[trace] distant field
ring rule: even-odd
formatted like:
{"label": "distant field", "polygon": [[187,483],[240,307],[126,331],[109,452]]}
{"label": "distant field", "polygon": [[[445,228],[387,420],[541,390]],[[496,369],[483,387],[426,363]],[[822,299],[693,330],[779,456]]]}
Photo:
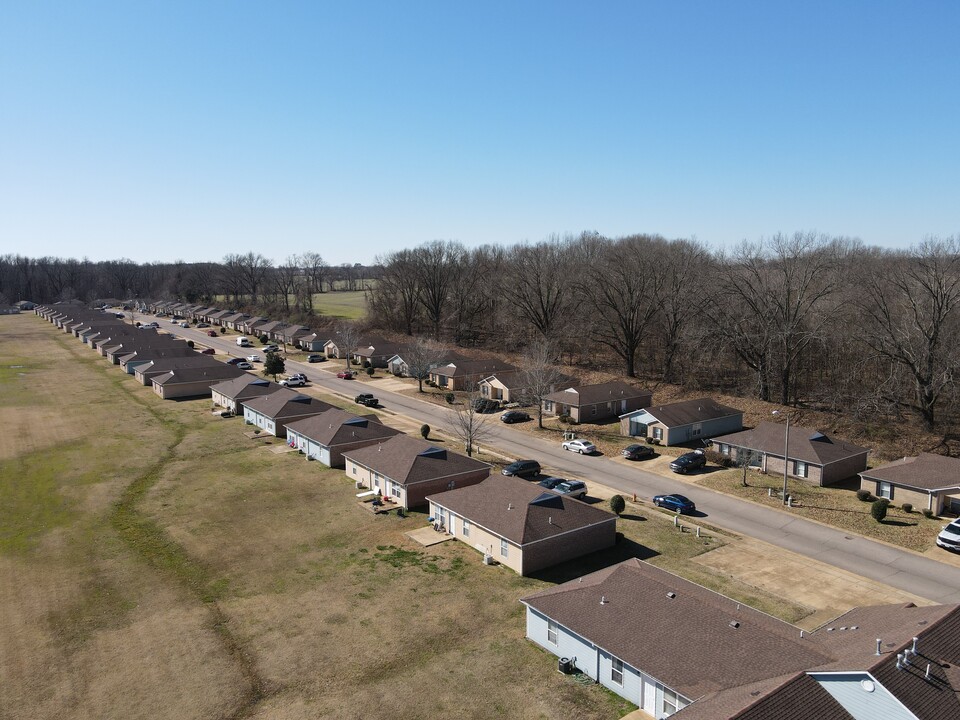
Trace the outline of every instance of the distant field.
{"label": "distant field", "polygon": [[314,307],[316,311],[324,315],[352,320],[362,319],[367,314],[366,294],[362,291],[339,291],[332,293],[314,294]]}

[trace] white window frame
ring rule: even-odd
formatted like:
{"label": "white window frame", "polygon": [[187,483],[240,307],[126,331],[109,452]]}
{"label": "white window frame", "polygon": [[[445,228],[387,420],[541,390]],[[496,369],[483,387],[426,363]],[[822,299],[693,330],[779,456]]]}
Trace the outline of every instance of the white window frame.
{"label": "white window frame", "polygon": [[395,498],[399,499],[401,495],[401,490],[400,485],[394,482],[390,482],[390,495]]}
{"label": "white window frame", "polygon": [[502,538],[500,542],[500,555],[505,558],[509,556],[509,546],[506,540]]}
{"label": "white window frame", "polygon": [[554,645],[558,645],[558,624],[552,620],[548,620],[547,625],[547,642]]}
{"label": "white window frame", "polygon": [[679,711],[680,707],[680,697],[678,693],[666,687],[662,686],[662,711],[663,716],[669,716]]}
{"label": "white window frame", "polygon": [[462,534],[465,538],[470,536],[470,523],[465,517],[462,521]]}
{"label": "white window frame", "polygon": [[878,481],[877,490],[877,496],[881,498],[885,498],[892,501],[893,495],[893,487],[891,483],[883,481]]}
{"label": "white window frame", "polygon": [[793,462],[793,476],[804,478],[808,477],[808,465],[805,461],[795,460]]}
{"label": "white window frame", "polygon": [[663,440],[663,428],[659,426],[654,426],[651,428],[652,432],[652,439]]}
{"label": "white window frame", "polygon": [[620,686],[623,686],[623,661],[618,658],[611,656],[611,682]]}
{"label": "white window frame", "polygon": [[723,455],[728,456],[730,455],[730,444],[718,443],[718,452]]}

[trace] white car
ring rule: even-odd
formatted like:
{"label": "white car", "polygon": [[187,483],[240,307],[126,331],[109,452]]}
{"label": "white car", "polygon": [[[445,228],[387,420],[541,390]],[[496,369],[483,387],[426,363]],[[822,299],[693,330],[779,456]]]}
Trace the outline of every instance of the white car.
{"label": "white car", "polygon": [[282,380],[278,383],[282,386],[289,387],[298,387],[303,386],[307,383],[303,378],[299,377],[291,377]]}
{"label": "white car", "polygon": [[253,363],[262,362],[262,360],[260,356],[256,354],[252,354],[248,356],[247,355],[246,359],[248,362]]}
{"label": "white car", "polygon": [[597,450],[596,446],[587,440],[578,439],[563,442],[562,447],[563,449],[584,454],[593,454]]}
{"label": "white car", "polygon": [[939,547],[956,552],[960,552],[960,518],[943,527],[936,540],[936,543]]}
{"label": "white car", "polygon": [[242,362],[235,363],[235,367],[244,370],[252,370],[253,366],[249,362],[241,361]]}

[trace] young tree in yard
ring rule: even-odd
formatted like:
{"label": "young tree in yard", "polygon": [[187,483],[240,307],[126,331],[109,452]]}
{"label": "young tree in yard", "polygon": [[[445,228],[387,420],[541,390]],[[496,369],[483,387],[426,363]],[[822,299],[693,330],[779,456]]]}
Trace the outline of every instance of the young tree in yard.
{"label": "young tree in yard", "polygon": [[889,500],[885,498],[880,498],[871,503],[871,516],[880,524],[886,517],[889,504]]}
{"label": "young tree in yard", "polygon": [[481,397],[478,391],[473,390],[465,394],[461,403],[452,406],[451,410],[452,434],[463,442],[466,454],[471,457],[479,442],[489,437],[491,429],[488,424],[490,416],[480,413],[477,409],[475,401]]}
{"label": "young tree in yard", "polygon": [[543,429],[543,398],[556,390],[557,384],[561,382],[564,377],[557,365],[557,354],[551,344],[546,341],[540,341],[528,347],[523,357],[522,365],[524,369],[522,373],[523,396],[525,404],[535,404],[537,411],[538,427]]}
{"label": "young tree in yard", "polygon": [[275,381],[278,376],[285,372],[285,363],[284,359],[280,353],[266,353],[263,368],[263,374],[272,376]]}
{"label": "young tree in yard", "polygon": [[612,511],[618,516],[622,514],[626,507],[625,499],[620,495],[618,494],[611,497],[609,504]]}
{"label": "young tree in yard", "polygon": [[423,392],[422,386],[423,380],[429,376],[429,370],[438,365],[449,355],[449,351],[442,345],[428,338],[418,336],[415,340],[403,353],[403,358],[407,364],[409,376],[418,379],[418,392]]}
{"label": "young tree in yard", "polygon": [[359,329],[351,323],[341,322],[335,327],[334,338],[341,358],[345,360],[346,369],[351,369],[351,356],[356,350],[360,342],[360,334]]}

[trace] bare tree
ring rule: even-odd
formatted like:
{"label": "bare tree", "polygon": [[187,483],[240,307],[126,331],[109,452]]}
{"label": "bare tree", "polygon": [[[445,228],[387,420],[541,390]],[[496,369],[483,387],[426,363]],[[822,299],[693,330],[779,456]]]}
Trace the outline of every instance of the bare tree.
{"label": "bare tree", "polygon": [[418,286],[418,300],[423,308],[432,329],[433,337],[439,339],[443,320],[448,309],[450,297],[457,283],[458,269],[464,254],[463,248],[459,243],[435,241],[417,248],[414,252],[414,256]]}
{"label": "bare tree", "polygon": [[340,322],[335,326],[334,337],[341,358],[345,359],[345,366],[348,371],[351,367],[351,359],[354,352],[356,351],[361,340],[361,335],[359,329],[351,323],[347,322]]}
{"label": "bare tree", "polygon": [[663,243],[661,256],[664,270],[664,281],[661,289],[662,307],[659,319],[663,348],[662,371],[664,382],[676,383],[676,362],[679,351],[687,339],[692,320],[703,310],[707,295],[699,290],[705,276],[711,275],[712,263],[706,247],[694,240],[678,240],[671,243]]}
{"label": "bare tree", "polygon": [[508,281],[503,284],[503,292],[511,302],[516,313],[544,338],[553,338],[563,316],[569,310],[568,303],[571,286],[571,276],[567,271],[570,240],[562,241],[555,236],[545,241],[532,246],[524,245],[515,246],[508,256]]}
{"label": "bare tree", "polygon": [[476,401],[480,398],[480,394],[475,388],[464,394],[462,402],[454,404],[450,409],[452,434],[463,442],[465,451],[470,458],[480,442],[490,437],[491,429],[489,425],[490,416],[478,411]]}
{"label": "bare tree", "polygon": [[524,354],[522,364],[524,369],[522,373],[523,397],[528,404],[535,404],[537,409],[538,427],[543,428],[543,401],[545,397],[555,391],[557,384],[563,380],[564,376],[557,365],[558,355],[553,346],[544,339],[528,347]]}
{"label": "bare tree", "polygon": [[422,386],[423,380],[429,376],[429,371],[446,359],[449,354],[447,348],[435,341],[419,335],[404,351],[403,356],[408,368],[409,375],[418,380],[418,392],[423,392]]}
{"label": "bare tree", "polygon": [[863,341],[875,352],[904,374],[913,393],[911,401],[896,393],[889,397],[899,405],[916,410],[928,430],[935,427],[937,407],[944,393],[954,388],[954,378],[960,366],[960,263],[960,247],[956,238],[927,240],[911,253],[874,261],[862,287],[864,300],[861,309],[867,322],[863,330]]}
{"label": "bare tree", "polygon": [[381,258],[377,257],[377,261],[383,268],[380,280],[368,293],[368,306],[375,317],[387,326],[412,336],[420,310],[419,298],[420,294],[416,261],[413,250],[405,249]]}

